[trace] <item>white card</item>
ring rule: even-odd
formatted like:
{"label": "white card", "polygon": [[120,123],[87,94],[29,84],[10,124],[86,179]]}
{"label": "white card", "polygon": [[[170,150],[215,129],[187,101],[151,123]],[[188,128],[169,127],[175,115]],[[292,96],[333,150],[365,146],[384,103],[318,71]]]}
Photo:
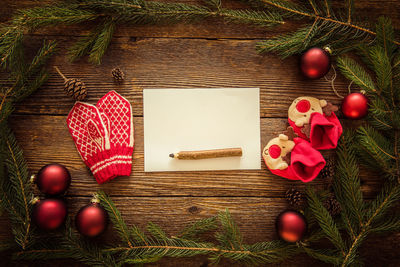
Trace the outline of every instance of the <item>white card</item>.
{"label": "white card", "polygon": [[[228,170],[241,169],[261,169],[260,134],[259,88],[225,88],[221,89],[143,89],[144,127],[144,142],[145,172],[166,171]],[[183,151],[232,148],[241,146],[243,153],[242,157],[232,157],[196,160],[182,160],[170,158],[168,154]]]}

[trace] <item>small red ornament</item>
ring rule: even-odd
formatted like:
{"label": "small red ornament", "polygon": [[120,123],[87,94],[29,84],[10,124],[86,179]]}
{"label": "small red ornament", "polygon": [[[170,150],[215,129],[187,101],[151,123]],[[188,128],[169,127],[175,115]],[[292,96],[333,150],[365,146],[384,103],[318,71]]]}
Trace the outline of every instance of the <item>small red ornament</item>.
{"label": "small red ornament", "polygon": [[314,47],[309,49],[302,55],[300,64],[302,73],[307,77],[311,79],[318,79],[324,76],[329,72],[331,66],[330,53],[329,55],[330,49],[326,47],[326,48],[322,49],[318,47]]}
{"label": "small red ornament", "polygon": [[94,237],[99,235],[104,232],[108,224],[108,215],[106,211],[101,206],[96,198],[93,198],[91,203],[81,208],[78,212],[75,219],[76,226],[78,231],[83,235],[89,237]]}
{"label": "small red ornament", "polygon": [[45,194],[52,195],[59,195],[65,193],[70,185],[71,181],[71,176],[67,168],[62,165],[58,164],[48,164],[41,168],[38,173],[37,176],[32,178],[37,185],[40,191]]}
{"label": "small red ornament", "polygon": [[347,118],[354,119],[360,119],[366,116],[368,112],[368,98],[362,93],[351,93],[344,98],[342,102],[342,112]]}
{"label": "small red ornament", "polygon": [[279,237],[288,242],[295,242],[299,241],[303,237],[307,230],[307,225],[305,217],[300,213],[296,211],[292,210],[286,210],[278,215],[276,222],[276,229]]}
{"label": "small red ornament", "polygon": [[42,200],[37,200],[35,205],[33,209],[33,219],[39,228],[46,230],[52,230],[56,229],[61,226],[64,222],[66,218],[67,212],[67,208],[65,202],[59,199],[46,199]]}

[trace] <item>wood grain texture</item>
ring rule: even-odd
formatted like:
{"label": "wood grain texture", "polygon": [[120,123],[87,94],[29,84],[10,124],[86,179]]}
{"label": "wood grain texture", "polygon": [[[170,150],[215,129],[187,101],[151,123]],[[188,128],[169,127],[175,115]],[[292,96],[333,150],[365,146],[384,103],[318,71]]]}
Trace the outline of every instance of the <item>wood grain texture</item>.
{"label": "wood grain texture", "polygon": [[[298,57],[293,57],[283,60],[272,54],[260,55],[255,52],[255,45],[260,40],[301,27],[302,21],[293,22],[271,29],[243,25],[227,24],[214,18],[203,22],[192,24],[130,26],[126,25],[119,27],[100,66],[90,65],[85,58],[75,63],[69,63],[65,56],[67,49],[80,37],[85,35],[93,28],[93,24],[47,28],[35,32],[25,38],[28,56],[32,56],[42,43],[43,39],[58,40],[58,53],[50,60],[49,69],[52,75],[48,82],[28,99],[16,107],[16,111],[10,122],[23,149],[31,172],[35,173],[45,164],[53,162],[64,164],[70,169],[73,179],[67,198],[71,217],[82,206],[87,204],[92,194],[99,189],[103,189],[111,196],[127,222],[136,224],[143,228],[148,221],[159,224],[170,234],[175,234],[187,224],[197,219],[214,215],[219,211],[229,208],[248,243],[275,239],[274,217],[288,206],[282,196],[287,189],[294,186],[301,190],[305,188],[304,184],[273,176],[262,162],[262,171],[225,171],[144,173],[142,88],[179,88],[260,87],[261,149],[275,133],[286,128],[287,108],[295,97],[308,95],[326,99],[336,104],[340,102],[324,79],[313,81],[306,80],[298,73]],[[81,160],[66,127],[65,119],[74,102],[63,93],[63,80],[53,70],[52,65],[58,65],[67,77],[82,78],[89,90],[88,102],[94,103],[108,91],[114,89],[126,97],[133,105],[135,129],[135,146],[133,171],[130,177],[119,177],[110,183],[99,186]],[[400,233],[395,233],[388,236],[370,238],[363,245],[361,252],[367,266],[399,266]],[[392,18],[395,26],[400,24],[400,1],[360,0],[355,2],[359,16],[375,18],[384,14]],[[16,9],[33,7],[40,3],[36,0],[3,0],[0,6],[0,22],[6,21]],[[377,174],[361,169],[362,189],[366,198],[372,198],[379,191],[382,182]],[[0,266],[83,266],[71,260],[40,262],[10,262],[10,255],[5,255]],[[206,256],[186,259],[165,259],[147,266],[207,266]],[[327,266],[303,254],[286,262],[271,266]],[[12,238],[9,222],[5,213],[0,219],[0,241]],[[117,65],[126,73],[127,79],[121,86],[113,83],[110,72]],[[346,94],[348,83],[340,74],[335,84],[341,94]],[[222,1],[225,8],[237,8],[246,6],[239,1]],[[312,184],[318,189],[326,187],[326,181],[317,178]],[[108,240],[116,238],[110,229],[103,238]],[[335,7],[342,7],[346,1],[334,0]],[[187,3],[200,4],[202,0],[180,0]],[[228,262],[222,262],[220,266],[239,266]],[[353,122],[343,121],[346,126],[355,126]],[[43,0],[40,4],[52,3],[52,0]]]}
{"label": "wood grain texture", "polygon": [[[36,173],[44,164],[57,162],[66,165],[71,172],[73,179],[69,194],[74,195],[89,195],[101,188],[109,191],[111,195],[122,196],[243,196],[282,197],[288,188],[295,186],[300,189],[304,189],[306,185],[298,181],[291,181],[271,174],[262,161],[262,170],[172,172],[160,172],[144,173],[143,117],[134,118],[135,132],[135,148],[133,156],[133,171],[130,177],[119,177],[111,182],[102,185],[98,185],[88,169],[81,160],[66,126],[66,116],[25,116],[13,116],[11,120],[12,127],[24,151],[25,156],[32,173]],[[285,129],[287,124],[285,120],[279,119],[266,118],[261,120],[261,149],[281,130]],[[379,191],[381,182],[378,175],[368,175],[364,171],[362,178],[363,183],[362,187],[367,197],[372,197]],[[313,181],[313,185],[319,188],[324,188],[328,182],[319,178]]]}
{"label": "wood grain texture", "polygon": [[[69,63],[65,57],[66,49],[72,43],[70,38],[56,36],[58,43],[58,53],[52,60],[50,64],[59,66],[64,75],[71,78],[80,78],[86,83],[88,90],[88,96],[87,101],[94,103],[107,92],[113,89],[124,95],[132,103],[134,116],[142,116],[142,88],[203,88],[238,87],[260,87],[260,116],[265,117],[287,117],[287,110],[291,102],[298,96],[308,95],[328,100],[336,104],[340,103],[340,99],[334,94],[329,83],[323,79],[317,80],[306,80],[299,72],[297,56],[283,60],[274,54],[260,55],[255,51],[256,40],[214,40],[196,39],[148,38],[131,40],[127,37],[115,38],[104,58],[101,66],[92,65],[83,60],[73,64]],[[73,100],[65,95],[63,88],[63,79],[51,68],[52,75],[46,85],[28,99],[17,106],[16,114],[67,114],[73,105]],[[110,72],[114,66],[119,66],[126,74],[126,81],[121,85],[114,84]],[[348,84],[341,75],[336,81],[335,85],[340,94],[346,95]],[[38,48],[42,42],[41,38],[35,37],[30,39],[29,48]]]}

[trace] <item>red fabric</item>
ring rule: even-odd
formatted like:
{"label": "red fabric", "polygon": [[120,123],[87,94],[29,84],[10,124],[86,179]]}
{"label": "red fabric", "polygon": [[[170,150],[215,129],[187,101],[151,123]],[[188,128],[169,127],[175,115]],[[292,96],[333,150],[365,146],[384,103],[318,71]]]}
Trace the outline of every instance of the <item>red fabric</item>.
{"label": "red fabric", "polygon": [[89,167],[98,183],[101,184],[116,177],[116,169],[113,164],[109,164],[112,153],[110,149],[109,135],[106,127],[97,108],[94,106],[86,103],[76,102],[74,106],[71,110],[68,116],[67,121],[68,128],[80,155],[85,164]]}
{"label": "red fabric", "polygon": [[295,145],[291,153],[291,162],[288,168],[284,170],[269,170],[273,173],[279,176],[292,180],[300,180],[304,182],[309,182],[316,178],[321,170],[323,169],[326,163],[320,152],[313,148],[310,143],[303,139],[299,138],[294,138]]}
{"label": "red fabric", "polygon": [[321,150],[331,149],[336,148],[339,139],[343,131],[341,124],[336,115],[332,112],[330,116],[326,116],[322,114],[316,112],[311,114],[310,118],[310,122],[311,130],[309,139],[302,131],[302,127],[297,127],[292,120],[288,119],[289,123],[293,128],[298,135],[300,137],[310,141],[311,145],[316,149]]}
{"label": "red fabric", "polygon": [[116,175],[119,176],[129,176],[132,168],[132,157],[134,146],[134,137],[133,139],[134,130],[133,125],[132,108],[129,101],[114,91],[111,91],[101,98],[96,105],[99,111],[108,123],[108,128],[110,135],[110,139],[113,163],[114,163],[117,170]]}

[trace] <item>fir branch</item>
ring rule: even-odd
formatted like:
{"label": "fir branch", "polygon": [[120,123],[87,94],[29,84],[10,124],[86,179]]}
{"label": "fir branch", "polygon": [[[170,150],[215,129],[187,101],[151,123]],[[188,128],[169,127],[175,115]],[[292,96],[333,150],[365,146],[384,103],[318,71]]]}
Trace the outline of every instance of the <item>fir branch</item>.
{"label": "fir branch", "polygon": [[343,240],[336,225],[331,216],[322,203],[318,198],[315,192],[308,187],[307,194],[308,204],[313,213],[314,216],[318,222],[321,228],[324,232],[329,240],[335,245],[335,247],[341,251],[341,253],[344,253],[346,248]]}
{"label": "fir branch", "polygon": [[388,167],[388,163],[392,159],[396,159],[394,155],[393,147],[390,141],[388,140],[378,132],[371,127],[365,126],[360,126],[357,131],[358,135],[358,139],[361,145],[370,152],[370,154],[374,159],[375,161],[379,162],[382,167]]}
{"label": "fir branch", "polygon": [[337,148],[337,166],[335,174],[335,178],[333,182],[333,186],[337,200],[340,202],[342,209],[342,218],[345,223],[346,229],[351,236],[355,236],[355,234],[358,230],[359,226],[363,224],[363,218],[364,214],[363,207],[363,199],[359,177],[359,171],[357,163],[356,151],[354,145],[354,132],[349,130],[344,132]]}
{"label": "fir branch", "polygon": [[96,41],[99,34],[100,34],[101,28],[100,28],[93,30],[88,36],[80,38],[77,42],[68,49],[68,57],[71,62],[72,62],[88,54],[93,48],[93,46]]}
{"label": "fir branch", "polygon": [[[108,254],[103,252],[98,246],[96,242],[89,240],[77,237],[72,231],[71,227],[67,225],[67,232],[64,241],[62,245],[66,249],[65,256],[68,258],[73,258],[91,266],[119,266],[112,256]],[[62,251],[58,251],[58,253],[65,253]]]}
{"label": "fir branch", "polygon": [[392,69],[390,61],[388,56],[384,49],[380,46],[375,46],[370,49],[370,56],[372,60],[373,64],[373,70],[375,71],[377,79],[377,83],[379,90],[380,90],[378,94],[385,93],[390,97],[392,97],[392,94],[390,92],[390,87],[392,80]]}
{"label": "fir branch", "polygon": [[391,20],[389,18],[385,17],[379,17],[376,26],[376,36],[377,44],[384,49],[384,50],[386,54],[389,59],[392,59],[394,52],[397,47],[396,42],[392,42],[394,41],[394,31]]}
{"label": "fir branch", "polygon": [[40,27],[59,24],[68,25],[91,21],[103,16],[103,14],[99,14],[88,10],[82,9],[77,5],[73,4],[62,3],[58,5],[52,5],[19,10],[17,14],[12,21],[14,25],[21,27],[21,26],[26,28],[30,30],[34,30]]}
{"label": "fir branch", "polygon": [[338,57],[337,61],[337,65],[345,77],[353,82],[365,90],[369,93],[375,93],[377,92],[375,86],[372,79],[368,73],[356,62],[352,59],[348,57]]}
{"label": "fir branch", "polygon": [[5,162],[9,176],[9,188],[3,191],[4,195],[10,194],[6,197],[10,200],[9,210],[18,214],[22,220],[13,225],[13,233],[14,233],[16,242],[24,249],[30,244],[32,235],[31,228],[31,222],[30,213],[32,206],[29,202],[33,197],[33,193],[29,181],[27,166],[24,160],[21,148],[18,145],[14,135],[9,129],[6,136],[1,137],[5,139],[6,149],[8,156]]}
{"label": "fir branch", "polygon": [[227,22],[240,23],[249,24],[253,24],[266,27],[271,26],[278,24],[283,24],[285,23],[282,18],[278,13],[274,13],[266,11],[241,10],[236,10],[222,9],[215,15],[222,17]]}
{"label": "fir branch", "polygon": [[120,213],[110,198],[102,191],[99,191],[94,195],[100,200],[101,204],[108,213],[113,224],[115,229],[116,229],[122,240],[127,243],[129,247],[133,246],[131,241],[130,238],[128,229],[123,219],[122,218]]}
{"label": "fir branch", "polygon": [[[350,21],[343,21],[329,17],[321,16],[303,9],[299,6],[291,2],[283,0],[257,0],[267,5],[273,6],[275,8],[282,10],[287,13],[312,19],[318,19],[322,21],[329,22],[345,27],[349,27],[357,31],[361,31],[369,34],[374,36],[378,34],[371,30],[361,26],[354,24]],[[400,42],[394,41],[393,40],[393,44],[400,45]]]}
{"label": "fir branch", "polygon": [[326,263],[333,264],[336,266],[340,265],[341,261],[341,258],[337,256],[340,252],[341,251],[335,250],[330,250],[326,249],[324,250],[312,249],[307,247],[303,247],[304,251],[310,256],[314,258],[322,261]]}
{"label": "fir branch", "polygon": [[209,217],[211,218],[207,218],[197,221],[184,229],[178,236],[179,238],[184,239],[188,239],[198,241],[198,236],[203,233],[215,230],[218,226],[217,225],[217,218],[215,217]]}
{"label": "fir branch", "polygon": [[108,47],[110,43],[116,26],[114,21],[112,20],[105,23],[103,28],[96,40],[93,44],[93,46],[89,54],[89,61],[96,64],[100,64],[101,63],[101,59],[106,52]]}
{"label": "fir branch", "polygon": [[226,212],[220,212],[218,215],[218,219],[222,226],[223,230],[223,231],[219,232],[216,234],[216,238],[221,244],[224,248],[229,248],[233,250],[243,249],[242,242],[242,237],[240,233],[239,229],[235,223],[232,219],[227,209]]}

